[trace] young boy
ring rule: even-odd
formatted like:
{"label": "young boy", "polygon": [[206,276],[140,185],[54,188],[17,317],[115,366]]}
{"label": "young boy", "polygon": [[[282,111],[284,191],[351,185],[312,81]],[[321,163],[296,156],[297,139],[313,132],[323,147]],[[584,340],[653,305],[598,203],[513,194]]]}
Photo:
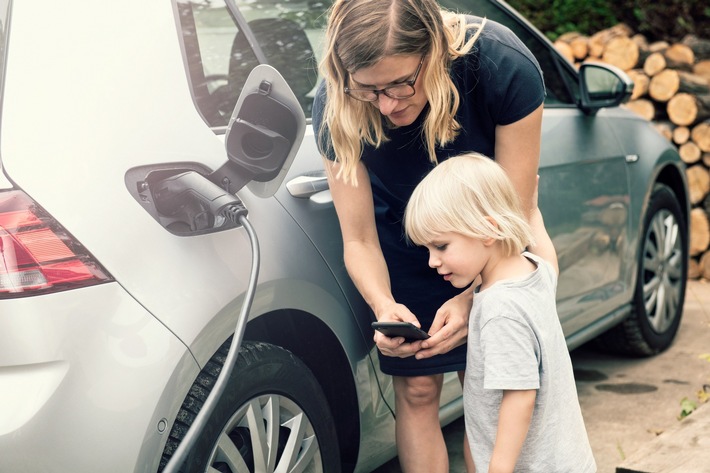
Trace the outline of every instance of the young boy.
{"label": "young boy", "polygon": [[466,288],[480,275],[482,284],[474,295],[469,324],[467,361],[464,384],[464,409],[467,436],[477,473],[509,472],[580,473],[596,472],[596,467],[578,401],[571,361],[556,310],[555,296],[558,271],[556,254],[536,203],[530,225],[524,218],[516,192],[503,169],[491,159],[477,154],[467,154],[451,158],[436,166],[416,188],[406,208],[405,230],[411,242],[429,249],[429,265],[456,288]]}

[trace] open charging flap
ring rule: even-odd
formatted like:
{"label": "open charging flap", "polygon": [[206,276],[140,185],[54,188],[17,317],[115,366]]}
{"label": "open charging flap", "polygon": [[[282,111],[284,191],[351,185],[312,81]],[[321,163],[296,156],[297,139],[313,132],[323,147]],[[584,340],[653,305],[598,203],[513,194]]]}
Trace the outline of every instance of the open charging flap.
{"label": "open charging flap", "polygon": [[245,186],[256,195],[263,198],[273,196],[283,181],[290,166],[300,146],[305,131],[306,119],[298,100],[280,73],[271,66],[263,64],[253,69],[246,81],[229,122],[225,138],[225,146],[229,161],[214,172],[210,179],[233,194]]}

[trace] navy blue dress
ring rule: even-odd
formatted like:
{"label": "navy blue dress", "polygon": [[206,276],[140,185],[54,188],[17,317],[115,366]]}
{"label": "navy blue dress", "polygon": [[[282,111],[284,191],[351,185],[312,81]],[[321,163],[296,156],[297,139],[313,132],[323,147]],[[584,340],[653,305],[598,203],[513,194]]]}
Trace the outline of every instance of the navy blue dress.
{"label": "navy blue dress", "polygon": [[[437,311],[443,303],[461,292],[446,281],[428,266],[428,250],[407,243],[402,225],[405,206],[415,187],[433,167],[421,136],[421,125],[429,108],[425,108],[416,121],[408,126],[385,131],[390,140],[377,148],[365,145],[361,159],[367,168],[372,188],[376,225],[381,246],[388,267],[393,295],[396,301],[409,308],[419,320],[424,330],[428,330]],[[492,157],[495,153],[495,129],[497,125],[507,125],[522,119],[540,106],[544,99],[545,93],[542,72],[536,60],[524,44],[506,27],[489,19],[472,52],[452,63],[451,76],[460,94],[461,102],[456,118],[463,127],[455,141],[435,151],[440,161],[465,152],[475,151]],[[423,360],[389,357],[380,354],[380,367],[384,373],[401,376],[417,376],[464,370],[467,346],[463,345],[447,353]],[[334,160],[333,149],[322,146],[323,140],[318,138],[324,103],[327,98],[322,83],[314,100],[313,125],[318,143],[324,156]]]}

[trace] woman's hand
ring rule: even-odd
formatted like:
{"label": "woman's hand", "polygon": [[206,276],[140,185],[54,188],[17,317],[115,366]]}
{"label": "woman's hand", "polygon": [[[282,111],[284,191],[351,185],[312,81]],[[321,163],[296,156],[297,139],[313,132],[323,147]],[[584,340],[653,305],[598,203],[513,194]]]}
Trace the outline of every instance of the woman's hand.
{"label": "woman's hand", "polygon": [[478,282],[474,282],[469,288],[459,295],[445,302],[436,313],[433,323],[429,331],[431,338],[420,342],[421,350],[416,353],[416,359],[428,358],[439,354],[446,353],[466,342],[468,333],[468,322],[473,300],[473,288]]}
{"label": "woman's hand", "polygon": [[[378,348],[382,354],[387,356],[404,358],[412,356],[420,350],[422,341],[416,341],[409,343],[402,337],[388,337],[375,329],[374,340]],[[399,321],[409,322],[418,327],[422,327],[414,314],[405,306],[394,302],[393,302],[378,310],[377,315],[378,321],[386,322]]]}

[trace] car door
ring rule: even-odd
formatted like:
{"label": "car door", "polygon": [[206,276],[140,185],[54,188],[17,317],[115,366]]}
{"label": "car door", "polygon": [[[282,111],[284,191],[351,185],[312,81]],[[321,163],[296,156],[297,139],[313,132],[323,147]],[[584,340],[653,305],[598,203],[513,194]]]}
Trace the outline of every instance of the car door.
{"label": "car door", "polygon": [[557,251],[560,265],[560,275],[557,291],[558,311],[565,334],[573,346],[575,333],[617,308],[625,290],[623,258],[629,223],[629,202],[628,167],[632,157],[626,157],[603,110],[588,116],[578,106],[577,71],[559,54],[544,36],[520,16],[495,0],[444,0],[442,4],[451,9],[486,17],[507,25],[532,51],[542,68],[546,86],[545,106],[542,130],[539,201],[546,225]]}

